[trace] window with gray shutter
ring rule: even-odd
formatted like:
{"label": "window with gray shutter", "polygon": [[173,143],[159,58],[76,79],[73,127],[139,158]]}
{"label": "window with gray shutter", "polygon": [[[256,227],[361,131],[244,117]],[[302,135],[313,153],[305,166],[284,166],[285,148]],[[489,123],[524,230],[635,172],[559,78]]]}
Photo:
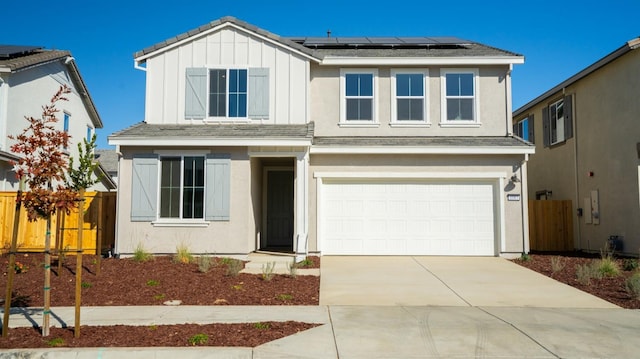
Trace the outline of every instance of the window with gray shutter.
{"label": "window with gray shutter", "polygon": [[573,137],[572,114],[572,97],[573,96],[569,95],[564,97],[564,136],[565,140]]}
{"label": "window with gray shutter", "polygon": [[185,118],[190,119],[204,119],[206,115],[207,78],[207,68],[187,68],[186,71],[185,98]]}
{"label": "window with gray shutter", "polygon": [[532,143],[535,143],[534,130],[534,123],[535,125],[534,119],[534,115],[532,114],[530,114],[528,118],[528,141]]}
{"label": "window with gray shutter", "polygon": [[544,147],[549,147],[551,142],[551,133],[549,119],[549,106],[542,108],[543,133],[543,143]]}
{"label": "window with gray shutter", "polygon": [[249,68],[249,89],[248,118],[269,118],[269,68]]}
{"label": "window with gray shutter", "polygon": [[157,213],[157,197],[158,175],[158,156],[151,154],[145,154],[143,155],[134,155],[132,162],[132,182],[131,205],[131,221],[152,221],[156,219]]}
{"label": "window with gray shutter", "polygon": [[225,221],[230,219],[230,167],[231,161],[229,154],[212,154],[207,156],[206,161],[206,192],[205,219],[209,221]]}

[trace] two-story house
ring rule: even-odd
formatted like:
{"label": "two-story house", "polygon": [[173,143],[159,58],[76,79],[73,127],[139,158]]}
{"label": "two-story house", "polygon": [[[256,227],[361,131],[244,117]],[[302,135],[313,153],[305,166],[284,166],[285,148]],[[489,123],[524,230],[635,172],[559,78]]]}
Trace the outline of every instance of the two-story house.
{"label": "two-story house", "polygon": [[146,72],[146,97],[145,120],[108,137],[120,154],[116,254],[131,255],[139,244],[153,253],[173,253],[178,245],[187,245],[192,252],[242,256],[258,250],[345,255],[517,255],[528,251],[526,171],[528,156],[534,152],[533,146],[511,135],[511,66],[523,63],[523,56],[454,37],[364,37],[360,38],[320,37],[285,38],[228,16],[135,53],[135,65]]}
{"label": "two-story house", "polygon": [[[47,105],[62,84],[67,86],[72,90],[66,97],[69,101],[61,101],[56,104],[58,111],[58,128],[67,132],[71,136],[68,153],[77,160],[78,156],[77,143],[82,142],[84,138],[91,139],[97,128],[102,128],[103,124],[74,59],[69,51],[57,50],[47,50],[40,47],[32,46],[0,45],[0,191],[17,191],[18,182],[9,161],[18,159],[17,155],[11,152],[10,147],[15,142],[7,137],[11,135],[18,135],[29,125],[24,116],[39,118],[42,113],[42,106]],[[111,181],[102,181],[93,187],[94,190],[108,190],[115,184]]]}
{"label": "two-story house", "polygon": [[604,57],[540,95],[514,112],[514,133],[536,144],[536,155],[531,158],[529,170],[529,197],[540,199],[569,200],[573,203],[573,245],[578,250],[598,251],[610,244],[618,251],[637,256],[640,249],[640,190],[639,186],[640,168],[640,103],[637,98],[640,93],[640,38],[634,38]]}

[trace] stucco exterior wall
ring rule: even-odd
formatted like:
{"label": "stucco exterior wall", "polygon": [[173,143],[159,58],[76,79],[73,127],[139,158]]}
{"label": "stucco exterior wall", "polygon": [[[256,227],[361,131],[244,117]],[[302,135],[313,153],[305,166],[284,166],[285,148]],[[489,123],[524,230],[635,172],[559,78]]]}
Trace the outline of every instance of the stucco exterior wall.
{"label": "stucco exterior wall", "polygon": [[[574,213],[581,207],[586,216],[574,216],[574,244],[576,248],[594,251],[602,249],[610,235],[623,235],[624,252],[637,255],[640,248],[640,226],[637,221],[640,216],[638,171],[640,163],[637,145],[640,141],[640,103],[637,98],[640,88],[640,51],[633,50],[602,68],[566,88],[564,93],[573,95],[573,119],[574,137],[564,143],[547,148],[543,147],[542,134],[542,108],[553,100],[545,101],[532,109],[535,119],[536,154],[531,157],[529,169],[529,194],[534,200],[536,191],[544,189],[553,191],[552,199],[563,200],[572,200]],[[592,189],[599,192],[600,224],[588,224],[586,220],[588,210],[584,203],[584,198],[590,198]],[[559,93],[553,99],[563,95]]]}
{"label": "stucco exterior wall", "polygon": [[384,173],[422,173],[425,179],[436,173],[450,173],[454,174],[459,173],[461,177],[474,173],[481,177],[483,173],[499,173],[505,177],[491,179],[496,183],[495,197],[500,206],[496,206],[494,216],[496,220],[495,233],[499,241],[502,233],[500,215],[501,217],[500,205],[504,210],[504,243],[498,243],[498,253],[523,253],[523,235],[522,218],[524,201],[507,201],[506,194],[521,194],[522,181],[510,185],[509,178],[516,173],[520,177],[519,167],[523,160],[523,156],[494,155],[493,156],[427,155],[312,155],[310,159],[309,198],[309,251],[317,251],[318,245],[317,231],[318,232],[317,214],[318,202],[318,189],[320,178],[316,178],[318,173],[329,172],[357,173],[366,178],[367,174]]}
{"label": "stucco exterior wall", "polygon": [[201,36],[146,60],[146,79],[145,118],[148,123],[181,124],[203,121],[199,120],[185,120],[185,69],[191,67],[247,68],[253,67],[268,68],[270,77],[269,102],[269,117],[260,123],[289,124],[302,124],[307,122],[308,99],[307,86],[309,75],[308,60],[290,51],[242,31],[232,28],[226,28],[219,31]]}
{"label": "stucco exterior wall", "polygon": [[510,130],[509,114],[511,109],[507,109],[506,80],[507,66],[464,67],[478,69],[479,77],[477,93],[479,105],[480,127],[441,127],[441,98],[443,90],[441,84],[441,67],[414,68],[418,70],[428,69],[427,99],[428,103],[427,112],[429,127],[419,126],[406,127],[392,126],[391,121],[392,86],[391,69],[406,69],[406,67],[375,67],[378,73],[377,90],[375,97],[379,126],[375,127],[340,127],[340,68],[311,64],[311,121],[315,121],[315,136],[505,136]]}
{"label": "stucco exterior wall", "polygon": [[137,245],[141,243],[147,251],[154,253],[175,253],[177,246],[183,243],[187,245],[192,253],[226,254],[231,255],[237,254],[244,255],[255,249],[256,221],[254,217],[252,190],[251,162],[248,156],[246,147],[238,148],[218,148],[201,150],[217,153],[227,153],[231,155],[230,220],[206,222],[206,226],[190,226],[183,223],[172,226],[160,225],[149,222],[130,222],[131,211],[132,169],[132,158],[135,153],[151,153],[155,150],[175,150],[180,152],[180,148],[139,148],[133,149],[121,148],[123,155],[120,164],[121,178],[118,189],[117,232],[117,245],[116,252],[126,256],[134,252]]}

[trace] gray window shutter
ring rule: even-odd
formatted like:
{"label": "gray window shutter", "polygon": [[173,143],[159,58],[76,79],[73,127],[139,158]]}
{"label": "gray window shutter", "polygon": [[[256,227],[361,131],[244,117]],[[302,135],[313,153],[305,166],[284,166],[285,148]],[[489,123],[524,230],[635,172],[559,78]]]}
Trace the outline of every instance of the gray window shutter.
{"label": "gray window shutter", "polygon": [[519,136],[521,137],[519,133],[518,132],[518,123],[516,123],[512,125],[513,129],[513,131],[512,129],[514,135]]}
{"label": "gray window shutter", "polygon": [[535,143],[534,132],[534,115],[532,114],[530,114],[528,118],[528,141],[532,143]]}
{"label": "gray window shutter", "polygon": [[231,161],[229,155],[212,154],[207,156],[206,161],[206,185],[205,190],[206,194],[205,213],[205,219],[209,221],[227,221],[230,217],[230,167]]}
{"label": "gray window shutter", "polygon": [[206,115],[207,78],[207,68],[186,68],[185,97],[185,118],[190,119],[204,119]]}
{"label": "gray window shutter", "polygon": [[248,118],[269,118],[269,68],[250,68],[248,72],[249,97],[248,102]]}
{"label": "gray window shutter", "polygon": [[551,142],[551,132],[549,118],[549,106],[542,108],[543,133],[543,143],[544,147],[549,147]]}
{"label": "gray window shutter", "polygon": [[134,155],[132,163],[132,183],[131,206],[131,221],[152,221],[156,219],[157,213],[157,197],[158,175],[158,159],[157,155],[149,154],[143,155]]}
{"label": "gray window shutter", "polygon": [[573,137],[572,114],[572,97],[573,96],[569,95],[564,97],[564,128],[565,140]]}

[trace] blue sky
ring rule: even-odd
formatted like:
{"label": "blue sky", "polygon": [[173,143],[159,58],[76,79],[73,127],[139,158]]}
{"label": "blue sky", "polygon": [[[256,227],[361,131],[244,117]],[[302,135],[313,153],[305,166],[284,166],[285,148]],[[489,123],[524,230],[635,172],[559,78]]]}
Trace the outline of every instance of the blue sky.
{"label": "blue sky", "polygon": [[221,17],[230,15],[282,36],[325,36],[329,28],[334,36],[455,36],[519,53],[525,56],[525,64],[515,66],[513,74],[513,104],[514,110],[619,47],[632,38],[640,36],[640,27],[634,19],[640,10],[640,0],[578,1],[525,1],[359,1],[324,0],[320,1],[210,1],[203,0],[181,1],[129,1],[115,0],[98,2],[70,0],[59,2],[36,0],[23,2],[3,16],[0,44],[36,45],[51,49],[71,50],[104,123],[104,128],[98,131],[98,148],[108,148],[106,136],[144,119],[144,97],[145,73],[133,68],[133,53],[137,51]]}

